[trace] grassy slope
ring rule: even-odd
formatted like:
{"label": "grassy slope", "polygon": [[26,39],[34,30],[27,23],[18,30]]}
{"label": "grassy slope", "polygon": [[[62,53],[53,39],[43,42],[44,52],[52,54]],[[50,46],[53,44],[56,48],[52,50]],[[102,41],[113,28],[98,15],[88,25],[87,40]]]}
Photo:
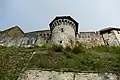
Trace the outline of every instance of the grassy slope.
{"label": "grassy slope", "polygon": [[[69,47],[68,47],[64,49],[61,47],[59,46],[58,48],[57,46],[49,47],[45,45],[46,46],[44,46],[40,48],[39,47],[33,48],[10,48],[0,47],[0,80],[16,80],[19,75],[24,67],[26,66],[26,69],[36,68],[43,69],[47,69],[61,71],[85,71],[106,72],[120,72],[120,47],[116,47],[100,46],[89,49],[87,49],[84,47],[80,45],[77,48],[77,46],[72,49]],[[32,58],[33,59],[29,60],[33,52],[36,52]]]}

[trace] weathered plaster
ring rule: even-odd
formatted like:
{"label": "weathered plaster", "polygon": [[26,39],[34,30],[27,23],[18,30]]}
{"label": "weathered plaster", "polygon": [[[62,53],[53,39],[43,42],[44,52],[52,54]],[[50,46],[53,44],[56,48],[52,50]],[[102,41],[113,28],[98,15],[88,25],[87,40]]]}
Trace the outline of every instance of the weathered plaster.
{"label": "weathered plaster", "polygon": [[67,72],[61,72],[51,71],[47,71],[33,70],[27,70],[24,74],[20,75],[21,76],[17,79],[20,80],[119,80],[118,76],[116,74],[110,73],[81,73]]}
{"label": "weathered plaster", "polygon": [[[74,43],[75,39],[75,32],[73,28],[73,27],[65,25],[59,25],[61,26],[57,26],[53,29],[52,34],[52,39],[51,37],[52,43],[59,45],[61,45],[65,46],[70,44],[70,40],[72,40]],[[61,28],[63,28],[63,32],[61,32]],[[62,43],[59,42],[62,41]]]}
{"label": "weathered plaster", "polygon": [[112,30],[110,33],[107,32],[103,34],[102,35],[106,44],[110,45],[115,46],[119,45],[118,39],[117,39],[115,31]]}

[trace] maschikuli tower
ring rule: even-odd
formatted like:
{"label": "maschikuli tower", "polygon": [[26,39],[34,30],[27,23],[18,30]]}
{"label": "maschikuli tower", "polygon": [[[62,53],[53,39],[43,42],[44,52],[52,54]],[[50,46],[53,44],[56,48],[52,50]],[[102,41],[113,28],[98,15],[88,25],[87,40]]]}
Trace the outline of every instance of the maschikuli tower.
{"label": "maschikuli tower", "polygon": [[75,38],[77,37],[78,29],[78,24],[72,17],[68,16],[58,16],[49,24],[51,32],[51,43],[58,45],[63,45],[64,47],[71,44],[71,43],[75,42]]}

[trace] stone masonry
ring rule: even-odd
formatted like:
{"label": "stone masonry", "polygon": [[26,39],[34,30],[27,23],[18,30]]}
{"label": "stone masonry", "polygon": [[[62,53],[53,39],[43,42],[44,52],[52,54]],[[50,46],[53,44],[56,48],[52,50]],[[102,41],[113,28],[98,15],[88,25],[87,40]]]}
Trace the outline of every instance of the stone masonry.
{"label": "stone masonry", "polygon": [[78,24],[72,17],[68,16],[58,16],[53,19],[53,21],[48,25],[50,26],[50,30],[44,30],[29,32],[25,33],[21,30],[19,26],[15,26],[11,28],[7,29],[3,31],[0,31],[0,46],[4,46],[9,47],[13,46],[18,47],[20,46],[25,47],[31,47],[36,46],[34,45],[40,46],[47,43],[50,44],[62,45],[63,46],[71,45],[72,42],[72,45],[77,41],[81,42],[94,43],[98,45],[102,45],[119,46],[120,44],[120,28],[116,28],[110,27],[99,30],[101,31],[85,32],[78,32]]}
{"label": "stone masonry", "polygon": [[81,73],[67,72],[63,72],[49,71],[34,70],[27,70],[24,74],[20,74],[22,75],[17,79],[20,80],[120,80],[118,76],[116,74],[110,73]]}

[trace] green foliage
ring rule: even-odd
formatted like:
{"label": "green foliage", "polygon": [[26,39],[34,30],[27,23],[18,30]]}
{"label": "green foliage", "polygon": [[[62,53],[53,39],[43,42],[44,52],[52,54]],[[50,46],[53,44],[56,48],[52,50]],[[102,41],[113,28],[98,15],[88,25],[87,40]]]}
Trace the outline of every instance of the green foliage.
{"label": "green foliage", "polygon": [[86,52],[84,51],[87,50],[87,48],[85,48],[83,44],[79,43],[73,47],[72,52],[76,54],[82,53]]}
{"label": "green foliage", "polygon": [[41,44],[43,45],[39,47],[41,48],[47,48],[49,46],[46,44]]}
{"label": "green foliage", "polygon": [[1,51],[0,56],[0,80],[16,80],[18,77],[22,69],[25,65],[25,64],[29,58],[31,54],[29,52],[29,54],[25,52],[24,53],[19,51],[19,49],[18,48],[14,48],[10,47],[11,48],[6,48],[2,47],[4,48],[0,48],[0,53]]}
{"label": "green foliage", "polygon": [[[45,65],[47,66],[43,68],[53,68],[55,70],[63,70],[68,71],[66,70],[75,71],[89,71],[106,72],[113,71],[117,72],[115,71],[120,71],[120,62],[119,64],[120,59],[119,48],[114,47],[110,46],[112,47],[104,46],[98,46],[90,49],[86,49],[83,45],[78,45],[77,47],[76,45],[73,49],[69,46],[65,47],[66,48],[57,47],[55,46],[50,48],[49,51],[48,55],[45,55],[43,56],[48,58],[44,58],[44,61],[43,58],[40,59],[40,56],[39,59],[41,61],[43,60],[42,64],[40,62],[36,62],[36,68],[37,67],[39,68],[43,65]],[[34,65],[35,67],[34,63],[33,65],[32,63],[37,60],[33,60],[37,58],[36,57],[32,59],[31,65],[29,65],[29,67],[33,67],[31,66]],[[40,64],[40,67],[37,66]]]}
{"label": "green foliage", "polygon": [[47,49],[50,51],[57,52],[62,52],[63,51],[63,47],[60,45],[53,45]]}
{"label": "green foliage", "polygon": [[[41,68],[45,70],[50,70],[63,71],[76,71],[81,72],[81,71],[106,72],[120,72],[120,47],[108,46],[99,46],[91,48],[86,48],[83,44],[79,44],[75,46],[72,48],[69,46],[68,46],[64,48],[61,46],[54,45],[50,46],[51,45],[44,44],[44,46],[40,47],[38,46],[30,48],[26,48],[22,47],[18,48],[12,47],[7,48],[5,47],[1,47],[0,45],[0,80],[16,80],[24,67],[27,63],[28,65],[25,69],[38,68],[42,69]],[[34,56],[32,58],[29,63],[29,60],[33,52],[35,52]]]}

